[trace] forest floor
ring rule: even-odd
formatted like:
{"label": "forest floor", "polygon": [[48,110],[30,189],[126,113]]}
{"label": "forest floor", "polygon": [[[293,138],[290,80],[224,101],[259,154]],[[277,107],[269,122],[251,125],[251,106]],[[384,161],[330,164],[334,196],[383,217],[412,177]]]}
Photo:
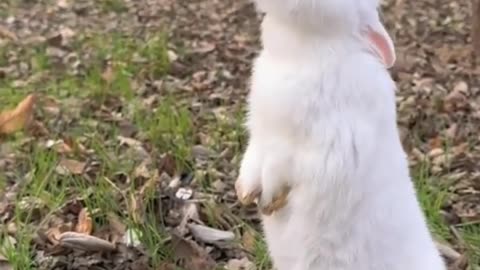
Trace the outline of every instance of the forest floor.
{"label": "forest floor", "polygon": [[[259,50],[258,29],[260,17],[255,14],[252,4],[244,0],[37,0],[1,0],[0,5],[0,111],[11,110],[16,122],[0,125],[0,169],[0,269],[155,269],[159,270],[176,269],[271,269],[270,261],[262,238],[256,209],[238,206],[233,186],[246,138],[242,125],[251,61]],[[399,88],[397,93],[398,121],[421,203],[432,231],[448,259],[451,269],[480,269],[480,68],[475,67],[469,37],[469,0],[463,5],[451,0],[388,0],[383,6],[385,24],[396,42],[398,61],[392,72]],[[11,132],[14,126],[22,124],[22,116],[31,112],[33,117],[23,131]]]}

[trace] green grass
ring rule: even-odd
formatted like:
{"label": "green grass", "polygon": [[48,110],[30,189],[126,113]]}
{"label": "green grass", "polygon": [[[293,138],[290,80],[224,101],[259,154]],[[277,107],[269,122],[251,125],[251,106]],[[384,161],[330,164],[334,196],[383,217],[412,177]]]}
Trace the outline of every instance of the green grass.
{"label": "green grass", "polygon": [[[428,174],[429,169],[427,164],[421,164],[414,175],[414,180],[417,196],[428,221],[430,230],[441,240],[445,240],[446,241],[451,240],[452,235],[441,214],[442,207],[444,207],[448,196],[448,185],[442,184],[441,180]],[[436,182],[436,185],[431,184]]]}
{"label": "green grass", "polygon": [[[163,262],[168,257],[168,248],[164,244],[166,235],[163,231],[163,224],[154,210],[158,196],[155,185],[146,189],[143,198],[137,198],[138,202],[143,204],[145,210],[133,209],[131,198],[138,196],[138,184],[133,183],[123,186],[114,186],[122,175],[131,178],[135,168],[141,162],[130,157],[118,142],[119,131],[117,127],[98,118],[93,110],[83,109],[79,119],[41,119],[51,127],[60,128],[66,124],[61,121],[72,121],[71,126],[64,126],[62,131],[52,133],[48,139],[56,140],[66,136],[81,140],[83,145],[94,152],[89,154],[100,167],[88,178],[72,175],[59,175],[55,170],[60,160],[66,158],[87,162],[87,157],[81,153],[73,153],[63,156],[37,142],[21,145],[21,139],[26,137],[22,132],[9,136],[8,144],[19,153],[17,170],[14,181],[25,181],[16,198],[14,217],[11,222],[21,230],[16,234],[16,244],[7,244],[10,238],[6,233],[6,227],[0,227],[1,253],[7,258],[14,269],[36,269],[32,262],[33,253],[31,242],[37,226],[48,223],[50,217],[58,214],[65,203],[72,198],[81,199],[84,206],[91,212],[95,228],[100,228],[108,223],[108,214],[113,213],[120,216],[129,231],[137,231],[141,241],[150,253],[153,265]],[[168,61],[165,36],[161,34],[155,35],[144,41],[116,34],[95,37],[79,42],[79,50],[91,48],[96,54],[89,65],[85,76],[73,76],[62,70],[56,70],[48,81],[30,84],[20,88],[13,86],[13,81],[1,81],[0,86],[0,108],[7,109],[12,108],[28,94],[34,92],[46,96],[54,97],[60,101],[61,109],[68,114],[71,109],[68,105],[63,105],[61,101],[73,98],[81,108],[84,100],[92,100],[99,106],[109,99],[114,98],[130,106],[124,106],[121,113],[131,115],[147,138],[162,151],[173,152],[179,163],[189,163],[189,149],[193,136],[190,116],[185,109],[176,108],[173,100],[167,100],[155,111],[144,110],[140,98],[136,96],[130,85],[139,75],[141,80],[146,77],[161,79],[168,71]],[[51,62],[45,51],[44,47],[28,49],[22,57],[31,64],[33,74],[53,70]],[[105,71],[104,61],[109,58],[112,64],[113,75],[108,82],[101,76]],[[123,1],[102,1],[104,6],[117,11],[121,10]],[[40,204],[35,210],[19,207],[28,198]],[[6,49],[0,48],[0,64],[7,64]],[[7,175],[0,172],[2,191],[6,186]],[[143,63],[134,62],[135,53],[143,58]],[[144,213],[140,219],[134,218],[135,212]],[[40,118],[46,117],[39,108]],[[23,176],[29,174],[28,181]],[[44,217],[39,217],[39,211]]]}
{"label": "green grass", "polygon": [[100,4],[103,11],[106,12],[111,12],[120,13],[124,12],[128,10],[123,0],[100,0],[99,3]]}
{"label": "green grass", "polygon": [[[480,267],[480,222],[475,224],[470,224],[461,226],[461,233],[467,249],[467,254],[471,264],[470,270],[478,270]],[[475,264],[476,268],[473,267]]]}

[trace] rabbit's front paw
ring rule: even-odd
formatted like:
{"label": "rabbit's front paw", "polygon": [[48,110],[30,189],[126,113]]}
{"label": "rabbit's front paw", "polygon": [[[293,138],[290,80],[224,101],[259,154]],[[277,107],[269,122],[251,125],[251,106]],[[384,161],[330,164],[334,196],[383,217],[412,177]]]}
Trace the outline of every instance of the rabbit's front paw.
{"label": "rabbit's front paw", "polygon": [[257,150],[250,145],[245,154],[241,164],[239,176],[236,181],[235,186],[236,192],[238,199],[242,204],[247,205],[254,203],[260,195],[262,190],[261,183],[261,168],[262,158],[260,154]]}
{"label": "rabbit's front paw", "polygon": [[288,196],[291,190],[291,188],[289,185],[285,185],[275,193],[272,194],[268,196],[266,194],[261,196],[262,200],[261,198],[259,205],[261,213],[268,216],[272,215],[274,212],[279,210],[286,206],[288,202]]}
{"label": "rabbit's front paw", "polygon": [[288,201],[288,197],[292,188],[289,174],[291,163],[289,163],[287,158],[284,158],[280,155],[274,155],[269,159],[265,160],[262,170],[262,191],[258,205],[262,214],[268,216],[281,209],[287,205]]}
{"label": "rabbit's front paw", "polygon": [[260,183],[258,180],[258,185],[252,181],[248,181],[248,179],[242,178],[238,178],[235,184],[235,188],[238,199],[243,205],[249,205],[253,203],[257,200],[261,193],[261,188]]}

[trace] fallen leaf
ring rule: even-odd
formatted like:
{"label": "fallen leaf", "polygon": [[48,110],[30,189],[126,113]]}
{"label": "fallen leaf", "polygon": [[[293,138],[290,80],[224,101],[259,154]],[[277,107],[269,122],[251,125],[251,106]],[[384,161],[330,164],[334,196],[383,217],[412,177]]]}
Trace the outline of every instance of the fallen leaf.
{"label": "fallen leaf", "polygon": [[438,250],[442,255],[451,260],[454,261],[458,260],[461,256],[461,254],[459,253],[451,247],[447,245],[444,243],[437,241],[435,241],[435,244]]}
{"label": "fallen leaf", "polygon": [[61,8],[68,8],[69,6],[69,2],[66,0],[58,0],[57,2],[57,6]]}
{"label": "fallen leaf", "polygon": [[174,233],[172,235],[172,240],[173,254],[175,259],[179,260],[184,262],[182,266],[183,268],[191,270],[206,270],[215,269],[215,262],[209,255],[209,254],[194,242],[186,239]]}
{"label": "fallen leaf", "polygon": [[111,84],[113,82],[115,74],[113,69],[112,65],[108,64],[106,68],[102,73],[102,79],[109,84]]}
{"label": "fallen leaf", "polygon": [[180,223],[176,228],[178,232],[182,235],[188,233],[187,226],[189,221],[192,220],[199,221],[200,219],[197,204],[193,203],[186,203],[182,208],[182,215],[183,217]]}
{"label": "fallen leaf", "polygon": [[212,244],[225,241],[230,241],[234,239],[236,235],[232,232],[220,230],[201,225],[195,224],[187,224],[188,227],[195,238],[202,242]]}
{"label": "fallen leaf", "polygon": [[178,269],[177,266],[171,263],[169,263],[163,262],[165,263],[161,263],[156,269],[157,270],[174,270]]}
{"label": "fallen leaf", "polygon": [[88,212],[87,208],[83,208],[80,212],[78,217],[78,221],[76,226],[75,229],[76,232],[81,233],[87,234],[91,234],[93,229],[93,223],[89,213]]}
{"label": "fallen leaf", "polygon": [[18,41],[18,39],[17,35],[8,29],[7,27],[0,25],[0,37],[4,37],[12,40],[13,41]]}
{"label": "fallen leaf", "polygon": [[32,118],[34,106],[36,99],[35,95],[32,94],[28,96],[17,105],[15,109],[6,111],[0,113],[0,134],[11,134],[20,130],[24,128],[29,122]]}
{"label": "fallen leaf", "polygon": [[112,251],[116,249],[115,245],[107,241],[94,236],[89,235],[75,232],[65,232],[59,235],[59,239],[60,245],[66,247],[74,249],[78,249],[88,251]]}
{"label": "fallen leaf", "polygon": [[47,140],[46,146],[48,149],[52,149],[56,152],[62,154],[70,153],[73,152],[73,148],[62,140],[52,141],[54,140],[49,140],[48,142]]}
{"label": "fallen leaf", "polygon": [[109,222],[110,226],[114,232],[122,235],[124,234],[126,230],[126,226],[121,222],[119,217],[115,214],[113,212],[109,212],[107,215],[107,219]]}
{"label": "fallen leaf", "polygon": [[9,263],[10,262],[0,260],[0,270],[14,270],[13,266]]}
{"label": "fallen leaf", "polygon": [[7,254],[12,251],[16,249],[17,241],[13,236],[7,235],[0,244],[0,254]]}
{"label": "fallen leaf", "polygon": [[132,138],[125,137],[121,136],[117,136],[118,141],[119,139],[120,145],[126,145],[130,147],[140,147],[142,146],[142,142],[139,141]]}
{"label": "fallen leaf", "polygon": [[137,224],[143,224],[144,208],[144,206],[141,200],[136,197],[134,193],[131,193],[129,197],[128,212],[131,217],[132,217],[134,223]]}
{"label": "fallen leaf", "polygon": [[147,159],[148,160],[144,160],[140,165],[135,168],[133,175],[136,178],[142,177],[143,178],[150,178],[152,177],[152,173],[148,168],[149,164],[150,166],[151,161]]}
{"label": "fallen leaf", "polygon": [[57,245],[59,244],[59,240],[61,233],[60,229],[57,227],[53,227],[55,228],[50,228],[46,233],[47,238],[53,245]]}
{"label": "fallen leaf", "polygon": [[250,229],[248,229],[243,233],[242,238],[242,240],[243,248],[248,251],[253,253],[255,251],[256,247],[256,238],[254,233],[255,232]]}
{"label": "fallen leaf", "polygon": [[233,259],[229,260],[226,266],[226,269],[229,270],[255,270],[256,268],[255,264],[252,262],[248,260],[248,258],[244,257],[246,258],[238,259]]}
{"label": "fallen leaf", "polygon": [[64,175],[72,174],[75,175],[81,175],[84,171],[86,167],[86,163],[70,159],[62,159],[56,169],[57,173]]}
{"label": "fallen leaf", "polygon": [[126,230],[127,230],[125,225],[121,222],[120,218],[114,213],[110,211],[107,215],[107,219],[111,229],[110,231],[110,235],[111,235],[109,238],[110,242],[115,243],[116,243],[123,240],[121,239],[124,238]]}

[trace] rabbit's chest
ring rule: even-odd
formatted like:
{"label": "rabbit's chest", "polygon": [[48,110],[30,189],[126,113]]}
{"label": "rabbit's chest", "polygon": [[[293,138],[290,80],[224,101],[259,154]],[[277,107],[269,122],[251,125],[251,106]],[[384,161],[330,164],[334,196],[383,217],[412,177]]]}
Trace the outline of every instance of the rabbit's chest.
{"label": "rabbit's chest", "polygon": [[355,105],[351,104],[349,95],[344,91],[336,91],[336,82],[325,78],[324,74],[309,71],[308,73],[279,65],[274,70],[273,63],[258,65],[253,77],[249,102],[249,127],[253,130],[260,130],[277,134],[282,134],[304,140],[317,135],[320,131],[323,135],[325,130],[337,131],[349,121],[356,120],[351,117],[356,117],[358,109]]}

